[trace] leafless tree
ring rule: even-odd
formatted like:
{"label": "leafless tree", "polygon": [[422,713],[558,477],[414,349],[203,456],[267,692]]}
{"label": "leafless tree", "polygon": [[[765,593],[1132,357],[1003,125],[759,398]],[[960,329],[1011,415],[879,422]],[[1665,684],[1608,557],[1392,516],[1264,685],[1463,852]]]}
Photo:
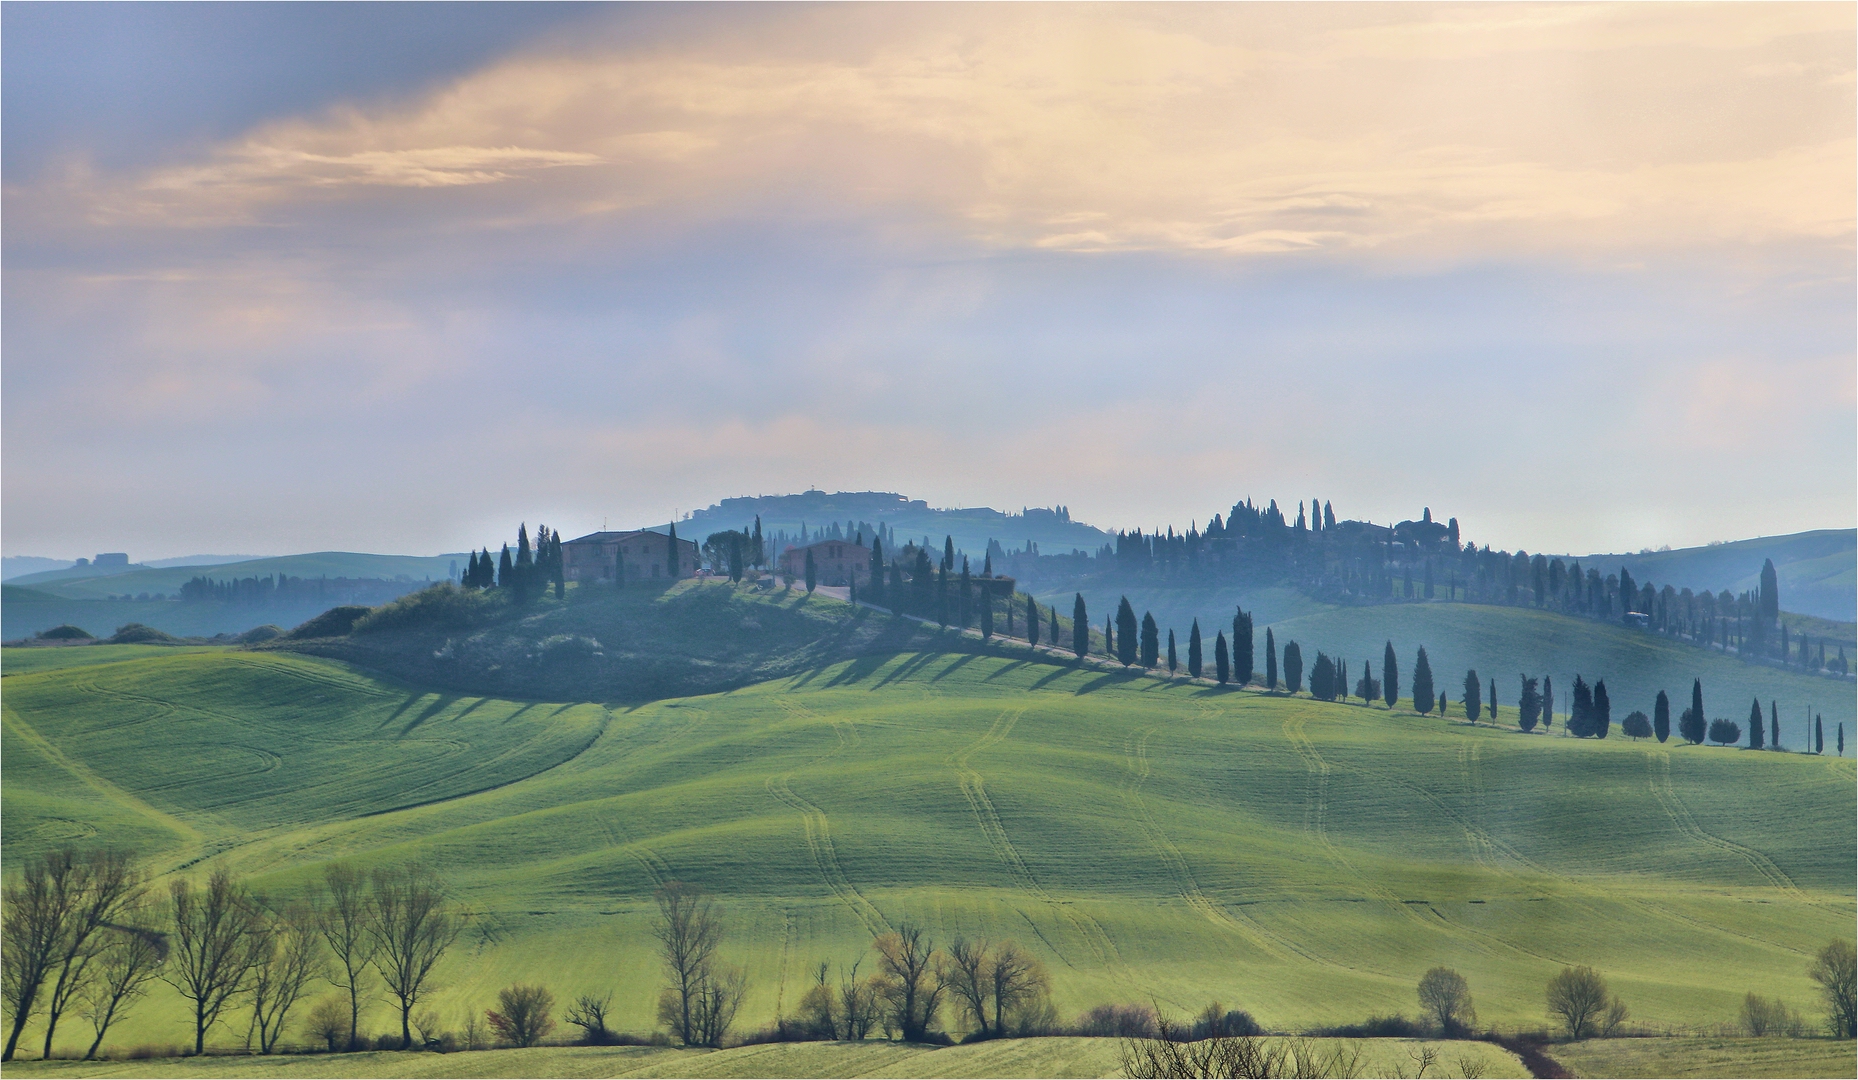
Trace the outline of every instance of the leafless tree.
{"label": "leafless tree", "polygon": [[475,1007],[467,1007],[464,1011],[464,1022],[461,1029],[461,1035],[464,1049],[473,1051],[483,1049],[485,1041],[483,1016]]}
{"label": "leafless tree", "polygon": [[553,994],[542,986],[517,984],[499,991],[497,1009],[488,1011],[486,1015],[490,1026],[500,1040],[515,1047],[531,1047],[553,1030],[555,1023],[551,1015],[554,1004]]}
{"label": "leafless tree", "polygon": [[314,898],[318,919],[318,928],[333,960],[329,981],[348,996],[349,1025],[346,1044],[350,1050],[356,1049],[361,1002],[375,948],[375,938],[368,932],[370,913],[365,881],[359,872],[347,864],[333,863],[324,870],[325,898]]}
{"label": "leafless tree", "polygon": [[[1046,1005],[1050,982],[1043,965],[1031,954],[1012,941],[1005,941],[995,949],[991,962],[991,989],[994,1011],[994,1030],[1001,1034],[1008,1034],[1009,1019],[1017,1015],[1023,1020],[1038,1006]],[[1048,1005],[1041,1011],[1050,1012]]]}
{"label": "leafless tree", "polygon": [[169,947],[167,935],[148,928],[148,913],[137,908],[124,911],[129,924],[112,926],[108,941],[93,966],[92,977],[80,1003],[80,1011],[92,1024],[94,1037],[84,1056],[85,1060],[93,1059],[111,1025],[124,1018],[130,1005],[146,993],[147,984],[157,977],[167,958]]}
{"label": "leafless tree", "polygon": [[606,1045],[612,1041],[612,1032],[608,1029],[606,1021],[611,1002],[611,994],[598,998],[591,994],[581,994],[563,1018],[571,1025],[580,1027],[583,1033],[580,1042],[589,1045]]}
{"label": "leafless tree", "polygon": [[977,1025],[979,1037],[985,1039],[995,1034],[992,988],[995,964],[986,940],[971,941],[958,937],[947,950],[946,976],[950,992],[961,1007],[967,1018]]}
{"label": "leafless tree", "polygon": [[339,1043],[345,1046],[349,1045],[350,1020],[346,1001],[337,996],[328,996],[318,1000],[311,1009],[307,1018],[308,1034],[324,1041],[328,1052],[335,1052]]}
{"label": "leafless tree", "polygon": [[254,964],[250,984],[254,1023],[259,1037],[260,1053],[272,1054],[282,1034],[291,1010],[301,998],[307,984],[324,974],[323,944],[316,920],[308,909],[298,906],[289,906],[278,912],[263,912],[258,922]]}
{"label": "leafless tree", "polygon": [[402,1049],[412,1047],[411,1012],[432,989],[431,978],[433,970],[463,928],[445,901],[443,884],[434,872],[414,862],[395,868],[382,868],[373,874],[373,891],[367,905],[368,930],[373,946],[372,962],[398,1006],[402,1028]]}
{"label": "leafless tree", "polygon": [[881,993],[893,1023],[905,1041],[922,1042],[932,1024],[948,986],[941,954],[920,928],[906,922],[896,931],[881,935],[875,942],[883,978]]}
{"label": "leafless tree", "polygon": [[1464,1031],[1476,1025],[1476,1013],[1467,982],[1461,974],[1450,968],[1438,966],[1427,971],[1418,983],[1417,996],[1422,1008],[1448,1037]]}
{"label": "leafless tree", "polygon": [[[5,885],[0,914],[0,992],[11,1017],[10,1032],[0,1061],[11,1061],[26,1022],[39,1009],[41,992],[48,974],[54,971],[65,939],[75,899],[49,857],[29,860],[20,877]],[[62,858],[57,865],[68,866],[72,860]]]}
{"label": "leafless tree", "polygon": [[1547,985],[1547,1008],[1549,1015],[1560,1021],[1571,1039],[1579,1040],[1592,1035],[1598,1023],[1602,1022],[1609,1007],[1609,997],[1607,985],[1603,977],[1591,967],[1579,966],[1564,969]]}
{"label": "leafless tree", "polygon": [[1809,969],[1809,976],[1820,986],[1828,1007],[1827,1023],[1832,1032],[1839,1037],[1850,1038],[1858,1033],[1858,952],[1850,941],[1834,938],[1816,955],[1814,963]]}
{"label": "leafless tree", "polygon": [[839,1007],[842,1026],[842,1037],[847,1040],[862,1041],[868,1036],[877,1018],[879,1002],[879,976],[870,976],[861,981],[857,976],[863,958],[853,963],[849,969],[841,969],[839,992]]}
{"label": "leafless tree", "polygon": [[203,1054],[205,1034],[216,1023],[230,999],[245,989],[257,957],[259,915],[245,888],[222,867],[211,872],[206,887],[198,891],[188,879],[177,879],[170,884],[173,932],[169,962],[162,977],[192,1004],[195,1030],[194,1054]]}
{"label": "leafless tree", "polygon": [[699,1045],[720,1048],[746,995],[747,980],[744,970],[740,967],[711,963],[706,969],[695,994],[693,1015]]}
{"label": "leafless tree", "polygon": [[134,906],[142,895],[144,880],[128,853],[109,849],[81,853],[68,849],[46,855],[43,865],[49,888],[63,897],[57,906],[67,912],[43,977],[45,1032],[42,1056],[50,1058],[57,1024],[73,1002],[86,992],[93,965],[108,943],[108,925],[123,921],[125,911]]}
{"label": "leafless tree", "polygon": [[684,1045],[703,1045],[699,1033],[698,996],[724,931],[714,909],[714,902],[700,886],[675,881],[666,883],[655,894],[660,913],[654,928],[669,983],[660,1002],[660,1019]]}

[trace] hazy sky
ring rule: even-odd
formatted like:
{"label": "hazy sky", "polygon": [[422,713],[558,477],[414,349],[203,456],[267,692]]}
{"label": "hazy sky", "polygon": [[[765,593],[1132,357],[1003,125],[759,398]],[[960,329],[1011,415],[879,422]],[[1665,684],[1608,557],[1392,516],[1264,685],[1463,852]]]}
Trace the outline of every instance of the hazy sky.
{"label": "hazy sky", "polygon": [[1430,506],[1496,546],[1585,553],[1853,525],[1858,513],[1854,204],[1858,197],[1852,4],[975,6],[7,5],[3,8],[3,548],[8,555],[343,549],[430,552],[495,543],[521,519],[567,530],[657,522],[729,495],[881,487],[946,505],[1069,504],[1075,517],[1112,528],[1201,521],[1240,498],[1331,499],[1340,515],[1395,520]]}

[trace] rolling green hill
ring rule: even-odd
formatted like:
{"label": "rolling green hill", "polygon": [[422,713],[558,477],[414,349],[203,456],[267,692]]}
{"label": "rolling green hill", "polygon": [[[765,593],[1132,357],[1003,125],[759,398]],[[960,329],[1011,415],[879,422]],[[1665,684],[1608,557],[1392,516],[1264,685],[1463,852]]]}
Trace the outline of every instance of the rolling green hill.
{"label": "rolling green hill", "polygon": [[[1188,1010],[1216,997],[1282,1029],[1414,1008],[1413,983],[1428,966],[1450,963],[1469,977],[1483,1019],[1505,1026],[1540,1025],[1542,983],[1565,963],[1599,966],[1644,1022],[1698,1027],[1729,1019],[1749,989],[1809,1006],[1808,953],[1854,922],[1854,774],[1851,760],[1546,736],[1047,662],[1017,646],[986,655],[972,643],[842,660],[723,693],[622,706],[507,700],[394,682],[331,660],[271,652],[172,653],[8,675],[4,685],[4,858],[10,863],[76,836],[136,845],[160,871],[195,871],[214,858],[285,893],[338,857],[366,864],[418,856],[440,866],[472,914],[472,930],[442,967],[441,1016],[484,1005],[513,979],[543,979],[561,996],[612,988],[620,1027],[648,1029],[658,976],[648,937],[651,890],[672,878],[704,883],[724,900],[731,930],[724,952],[749,970],[748,1027],[793,1009],[813,961],[851,962],[875,933],[913,919],[935,932],[1017,938],[1044,959],[1063,1013],[1117,999]],[[182,1028],[173,995],[157,992],[120,1039],[178,1041]]]}
{"label": "rolling green hill", "polygon": [[407,581],[446,580],[454,562],[462,562],[461,557],[449,556],[426,557],[345,552],[316,552],[208,566],[140,567],[122,573],[98,574],[91,568],[70,569],[26,575],[12,579],[8,583],[71,599],[103,599],[111,595],[172,594],[193,577],[204,576],[220,581],[281,574],[302,578],[403,579]]}
{"label": "rolling green hill", "polygon": [[[1753,698],[1779,704],[1784,743],[1800,749],[1809,711],[1824,715],[1829,743],[1836,723],[1843,722],[1851,736],[1858,708],[1852,681],[1749,663],[1650,632],[1526,608],[1439,601],[1336,608],[1303,599],[1291,590],[1197,590],[1138,587],[1085,594],[1097,626],[1124,594],[1139,613],[1153,610],[1164,634],[1174,628],[1183,650],[1192,620],[1198,617],[1205,637],[1230,628],[1235,603],[1255,613],[1256,668],[1262,674],[1265,629],[1272,629],[1280,651],[1287,641],[1298,641],[1308,668],[1319,649],[1348,661],[1351,686],[1366,659],[1379,677],[1384,644],[1391,639],[1400,662],[1401,692],[1407,694],[1418,647],[1426,646],[1437,686],[1457,702],[1466,669],[1477,669],[1485,685],[1495,676],[1502,705],[1513,721],[1521,673],[1554,678],[1559,710],[1565,711],[1574,674],[1607,681],[1616,723],[1634,708],[1650,712],[1658,689],[1687,704],[1692,679],[1702,678],[1707,714],[1744,722]],[[1070,595],[1039,598],[1069,612]]]}

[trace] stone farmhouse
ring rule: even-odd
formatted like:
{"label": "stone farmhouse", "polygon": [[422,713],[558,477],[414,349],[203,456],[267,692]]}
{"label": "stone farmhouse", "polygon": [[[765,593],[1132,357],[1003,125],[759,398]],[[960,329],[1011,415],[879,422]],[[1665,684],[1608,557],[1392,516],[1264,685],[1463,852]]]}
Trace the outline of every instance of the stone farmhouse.
{"label": "stone farmhouse", "polygon": [[676,542],[676,553],[670,552],[669,535],[650,530],[594,532],[562,543],[564,578],[575,581],[612,581],[620,561],[624,560],[624,579],[627,583],[692,577],[699,568],[698,544],[680,537]]}
{"label": "stone farmhouse", "polygon": [[807,552],[813,553],[817,584],[829,586],[845,586],[855,582],[862,587],[868,585],[871,552],[868,546],[841,539],[820,541],[810,545],[790,547],[779,556],[782,575],[790,574],[797,579],[804,579]]}

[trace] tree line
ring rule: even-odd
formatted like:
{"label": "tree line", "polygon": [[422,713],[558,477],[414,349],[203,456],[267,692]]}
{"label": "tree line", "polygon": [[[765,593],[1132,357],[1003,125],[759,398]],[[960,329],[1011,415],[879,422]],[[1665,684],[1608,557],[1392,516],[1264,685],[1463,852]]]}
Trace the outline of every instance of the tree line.
{"label": "tree line", "polygon": [[542,525],[538,526],[535,542],[532,546],[525,524],[519,525],[516,550],[513,554],[508,543],[503,544],[499,556],[493,559],[486,547],[471,556],[459,582],[460,586],[484,590],[493,589],[505,590],[519,605],[544,594],[552,584],[557,600],[565,596],[565,577],[563,553],[559,534]]}

